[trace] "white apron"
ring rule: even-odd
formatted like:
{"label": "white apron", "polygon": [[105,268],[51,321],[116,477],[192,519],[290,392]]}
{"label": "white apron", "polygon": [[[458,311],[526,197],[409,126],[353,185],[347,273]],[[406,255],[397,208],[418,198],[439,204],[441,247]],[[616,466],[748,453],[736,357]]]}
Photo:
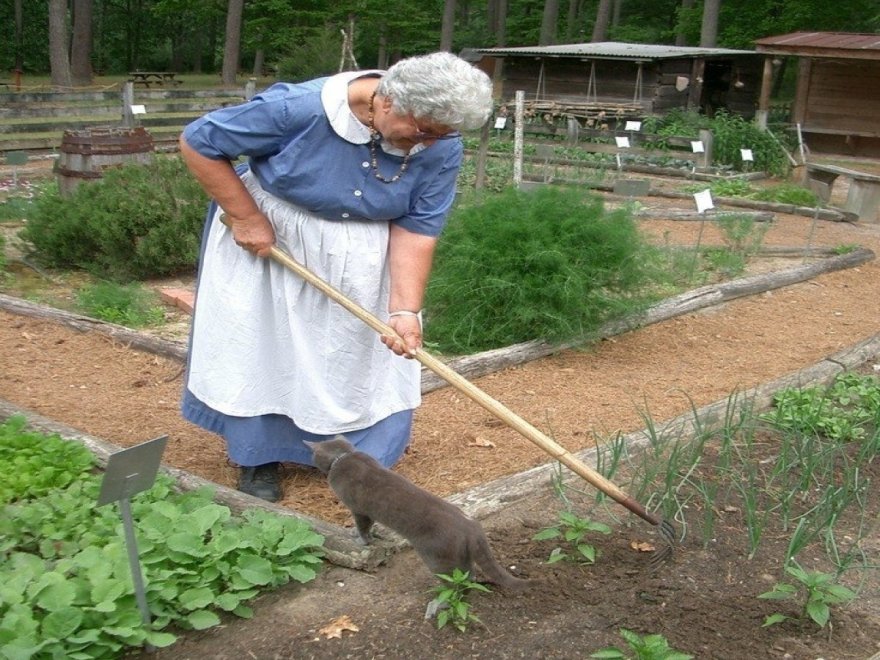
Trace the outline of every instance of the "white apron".
{"label": "white apron", "polygon": [[[196,300],[188,387],[198,399],[218,411],[232,416],[286,415],[304,430],[319,434],[341,433],[366,428],[396,412],[416,408],[420,403],[420,366],[418,361],[397,356],[381,343],[378,333],[278,263],[255,256],[236,245],[229,229],[214,217],[205,248]],[[389,287],[386,261],[389,229],[387,222],[331,221],[318,218],[263,191],[255,177],[247,172],[242,179],[275,228],[276,245],[320,278],[382,320],[387,320]]]}

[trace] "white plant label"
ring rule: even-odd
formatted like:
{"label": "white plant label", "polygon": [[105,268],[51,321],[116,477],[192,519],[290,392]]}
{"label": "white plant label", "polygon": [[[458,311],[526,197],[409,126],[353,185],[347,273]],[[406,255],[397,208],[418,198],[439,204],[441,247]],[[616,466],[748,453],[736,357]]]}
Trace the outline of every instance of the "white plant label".
{"label": "white plant label", "polygon": [[707,210],[715,208],[714,205],[710,189],[706,189],[693,195],[696,205],[698,213],[702,213]]}
{"label": "white plant label", "polygon": [[625,136],[620,137],[615,137],[616,145],[619,148],[630,148],[630,143],[629,138]]}

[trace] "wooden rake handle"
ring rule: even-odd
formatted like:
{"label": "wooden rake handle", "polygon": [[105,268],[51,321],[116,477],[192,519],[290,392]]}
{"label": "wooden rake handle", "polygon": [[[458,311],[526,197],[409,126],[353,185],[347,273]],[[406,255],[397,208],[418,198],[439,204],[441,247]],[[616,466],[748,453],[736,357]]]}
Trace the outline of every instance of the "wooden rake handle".
{"label": "wooden rake handle", "polygon": [[[555,459],[580,476],[593,486],[638,516],[655,526],[661,525],[662,520],[648,511],[639,503],[610,481],[581,461],[553,440],[423,349],[418,349],[412,354],[415,359],[486,410],[531,441]],[[398,336],[392,328],[310,271],[277,246],[273,246],[269,254],[270,258],[288,269],[346,309],[377,332],[389,336]],[[221,214],[220,220],[229,226],[225,214]]]}

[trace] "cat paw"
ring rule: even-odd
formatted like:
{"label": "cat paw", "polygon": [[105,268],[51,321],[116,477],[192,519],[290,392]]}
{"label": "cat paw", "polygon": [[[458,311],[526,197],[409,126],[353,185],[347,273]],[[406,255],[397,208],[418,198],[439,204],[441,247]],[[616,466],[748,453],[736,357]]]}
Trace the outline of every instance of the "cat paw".
{"label": "cat paw", "polygon": [[363,545],[371,545],[373,540],[372,536],[369,534],[362,534],[355,530],[353,534],[356,541]]}

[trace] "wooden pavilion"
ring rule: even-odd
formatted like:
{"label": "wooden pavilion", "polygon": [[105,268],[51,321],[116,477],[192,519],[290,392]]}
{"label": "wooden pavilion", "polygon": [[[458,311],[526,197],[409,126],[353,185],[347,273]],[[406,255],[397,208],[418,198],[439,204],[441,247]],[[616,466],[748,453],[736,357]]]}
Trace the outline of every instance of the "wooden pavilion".
{"label": "wooden pavilion", "polygon": [[798,32],[789,34],[763,38],[756,41],[756,50],[765,56],[762,90],[759,101],[758,122],[766,122],[774,65],[781,56],[798,57],[798,71],[796,91],[791,113],[791,123],[799,126],[805,142],[811,150],[880,158],[880,34]]}

